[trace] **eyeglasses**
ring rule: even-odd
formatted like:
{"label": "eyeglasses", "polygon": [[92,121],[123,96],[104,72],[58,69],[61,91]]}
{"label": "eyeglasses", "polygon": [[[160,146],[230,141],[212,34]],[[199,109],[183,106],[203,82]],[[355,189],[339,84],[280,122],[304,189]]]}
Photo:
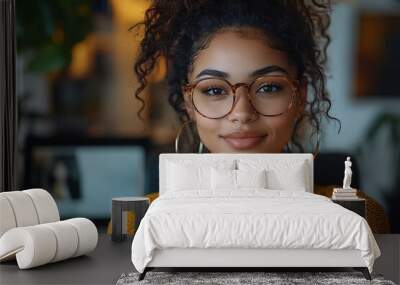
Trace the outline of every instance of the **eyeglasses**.
{"label": "eyeglasses", "polygon": [[288,111],[294,105],[297,89],[299,84],[297,80],[293,80],[285,76],[277,75],[270,75],[257,78],[250,84],[240,82],[233,85],[228,80],[217,78],[204,78],[192,84],[188,84],[184,86],[184,91],[190,92],[191,101],[194,107],[199,114],[207,118],[214,119],[222,118],[228,115],[233,109],[238,100],[238,96],[236,94],[236,90],[243,85],[247,88],[247,92],[248,98],[254,110],[260,115],[272,117],[281,115]]}

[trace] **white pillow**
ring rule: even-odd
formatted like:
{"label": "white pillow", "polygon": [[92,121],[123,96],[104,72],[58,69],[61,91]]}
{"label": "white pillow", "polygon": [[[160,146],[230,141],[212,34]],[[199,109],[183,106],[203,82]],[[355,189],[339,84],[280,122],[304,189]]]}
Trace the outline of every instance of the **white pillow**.
{"label": "white pillow", "polygon": [[168,174],[169,172],[168,181],[168,189],[172,191],[182,191],[186,190],[199,188],[204,189],[210,188],[209,179],[206,177],[210,175],[210,167],[203,167],[195,166],[187,167],[183,165],[174,163],[170,163],[168,167]]}
{"label": "white pillow", "polygon": [[306,192],[307,186],[308,188],[307,177],[305,171],[305,162],[297,165],[291,169],[287,169],[283,171],[279,169],[274,169],[267,172],[268,187],[269,189],[284,190],[292,190],[297,191],[297,190]]}
{"label": "white pillow", "polygon": [[236,170],[236,175],[237,187],[240,188],[267,188],[267,173],[265,169],[260,169],[262,170]]}
{"label": "white pillow", "polygon": [[282,190],[305,191],[310,188],[309,175],[309,169],[306,160],[294,160],[290,161],[284,160],[269,160],[271,161],[263,160],[249,160],[238,160],[238,168],[241,170],[255,170],[266,169],[266,176],[267,186],[266,188],[274,190]]}
{"label": "white pillow", "polygon": [[210,190],[211,188],[211,168],[212,166],[219,169],[234,169],[237,163],[233,160],[204,161],[178,160],[168,161],[166,165],[167,169],[167,191],[181,191],[197,189]]}
{"label": "white pillow", "polygon": [[226,189],[235,190],[236,188],[236,170],[226,169],[217,169],[213,167],[211,169],[211,189],[215,190],[220,189]]}
{"label": "white pillow", "polygon": [[265,188],[267,184],[266,183],[266,173],[265,169],[259,170],[239,170],[219,169],[211,168],[211,188],[214,190],[224,189],[225,190],[238,190],[242,188]]}

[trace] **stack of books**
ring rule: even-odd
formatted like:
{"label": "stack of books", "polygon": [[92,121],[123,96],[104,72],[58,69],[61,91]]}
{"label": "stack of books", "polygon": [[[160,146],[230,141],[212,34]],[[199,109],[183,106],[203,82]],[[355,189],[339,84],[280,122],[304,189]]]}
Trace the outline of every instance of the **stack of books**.
{"label": "stack of books", "polygon": [[357,194],[357,190],[353,188],[349,189],[338,188],[334,188],[333,194],[332,195],[332,199],[339,200],[351,200],[358,199]]}

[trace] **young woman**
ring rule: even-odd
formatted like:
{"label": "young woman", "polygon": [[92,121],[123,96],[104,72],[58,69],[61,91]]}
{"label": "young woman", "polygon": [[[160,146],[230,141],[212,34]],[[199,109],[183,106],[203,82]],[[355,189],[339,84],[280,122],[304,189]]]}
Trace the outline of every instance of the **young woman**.
{"label": "young woman", "polygon": [[[176,150],[180,152],[187,143],[179,142],[184,129],[190,130],[188,139],[195,141],[193,151],[201,151],[203,147],[212,153],[237,152],[270,153],[311,150],[316,154],[321,133],[321,119],[332,119],[341,123],[330,115],[331,100],[326,89],[325,65],[327,57],[326,51],[330,40],[327,30],[330,24],[330,14],[331,4],[329,0],[153,0],[145,15],[144,21],[135,25],[133,29],[144,27],[144,36],[141,42],[141,49],[134,66],[140,85],[134,94],[143,104],[144,100],[140,96],[147,83],[147,79],[161,57],[166,58],[169,90],[169,101],[183,123],[177,137]],[[375,233],[388,232],[389,224],[381,206],[360,191],[358,196],[367,198],[368,213],[368,222]],[[315,187],[313,192],[331,197],[332,187]],[[155,199],[159,193],[149,194],[151,200]]]}
{"label": "young woman", "polygon": [[167,59],[167,68],[169,91],[169,101],[183,123],[182,128],[193,130],[190,134],[200,149],[204,146],[209,152],[252,152],[273,153],[287,151],[302,151],[313,141],[316,148],[321,131],[321,121],[323,117],[336,120],[329,113],[331,104],[326,87],[325,65],[326,59],[326,49],[329,43],[329,37],[326,33],[330,23],[330,1],[254,0],[154,0],[145,15],[145,20],[134,27],[144,26],[145,31],[140,53],[136,60],[134,69],[140,84],[134,95],[144,103],[140,93],[146,87],[147,77],[153,70],[157,61],[161,56]]}

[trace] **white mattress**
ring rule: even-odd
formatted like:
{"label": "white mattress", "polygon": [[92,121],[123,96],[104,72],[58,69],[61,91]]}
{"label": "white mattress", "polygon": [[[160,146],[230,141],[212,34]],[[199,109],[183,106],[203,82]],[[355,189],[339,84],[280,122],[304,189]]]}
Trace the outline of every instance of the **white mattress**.
{"label": "white mattress", "polygon": [[360,250],[363,259],[371,273],[374,261],[380,255],[380,251],[365,219],[358,215],[334,203],[326,197],[306,192],[294,191],[283,191],[260,189],[249,189],[233,192],[222,192],[219,197],[203,193],[200,197],[197,190],[165,193],[153,202],[142,220],[132,243],[132,261],[136,269],[141,273],[152,259],[156,249],[177,248],[235,248],[308,249],[350,249]]}

